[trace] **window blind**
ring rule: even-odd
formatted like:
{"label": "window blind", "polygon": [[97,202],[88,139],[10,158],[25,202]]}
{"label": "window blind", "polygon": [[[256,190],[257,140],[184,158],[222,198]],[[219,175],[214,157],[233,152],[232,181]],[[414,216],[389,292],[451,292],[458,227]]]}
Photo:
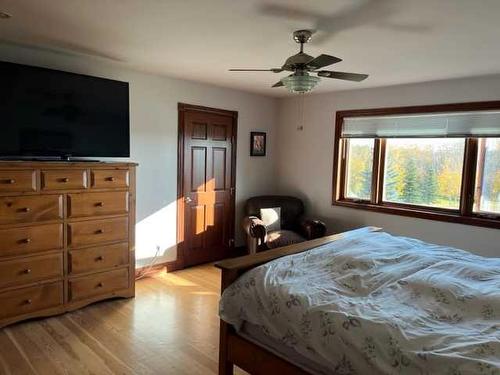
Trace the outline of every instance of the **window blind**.
{"label": "window blind", "polygon": [[370,117],[348,117],[344,118],[341,137],[346,138],[412,138],[425,137],[429,138],[438,137],[500,137],[500,111],[476,111],[472,112],[434,113],[426,114],[404,115],[397,115]]}

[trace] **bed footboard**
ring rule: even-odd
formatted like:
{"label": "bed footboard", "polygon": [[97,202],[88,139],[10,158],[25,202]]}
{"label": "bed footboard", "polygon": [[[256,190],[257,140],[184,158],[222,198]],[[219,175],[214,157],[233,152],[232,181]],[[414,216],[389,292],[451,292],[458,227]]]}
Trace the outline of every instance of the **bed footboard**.
{"label": "bed footboard", "polygon": [[[277,356],[266,349],[239,336],[230,325],[221,320],[220,324],[219,357],[219,375],[233,375],[234,364],[254,375],[280,374],[300,375],[308,374],[308,372]],[[337,234],[259,253],[218,262],[214,265],[222,270],[221,293],[241,275],[251,269],[275,259],[289,255],[298,253],[332,242],[345,238],[347,232]],[[381,231],[379,227],[367,227],[362,229],[368,232]]]}

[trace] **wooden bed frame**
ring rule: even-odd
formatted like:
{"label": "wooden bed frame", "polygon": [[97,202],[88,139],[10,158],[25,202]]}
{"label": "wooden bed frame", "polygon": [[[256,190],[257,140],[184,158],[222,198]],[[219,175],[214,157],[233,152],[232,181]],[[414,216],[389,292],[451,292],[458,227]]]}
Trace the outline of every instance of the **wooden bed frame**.
{"label": "wooden bed frame", "polygon": [[[266,349],[238,335],[232,326],[222,320],[220,320],[219,371],[219,375],[233,375],[233,369],[235,365],[254,375],[282,374],[293,375],[303,375],[309,373]],[[343,239],[348,232],[324,237],[251,255],[220,261],[214,265],[222,270],[221,287],[221,293],[241,275],[251,269],[275,259],[285,256],[298,253],[332,242]],[[366,231],[372,232],[381,230],[381,228],[367,226]]]}

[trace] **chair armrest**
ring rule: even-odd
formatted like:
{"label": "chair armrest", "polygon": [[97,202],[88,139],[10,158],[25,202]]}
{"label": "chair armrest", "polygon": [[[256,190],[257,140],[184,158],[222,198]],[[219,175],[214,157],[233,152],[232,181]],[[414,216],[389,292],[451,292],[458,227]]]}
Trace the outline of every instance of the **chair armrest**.
{"label": "chair armrest", "polygon": [[319,220],[306,219],[300,220],[299,227],[300,233],[308,240],[319,238],[325,236],[326,232],[326,224]]}
{"label": "chair armrest", "polygon": [[242,223],[243,228],[248,236],[259,239],[263,242],[267,234],[267,230],[264,222],[255,216],[248,216],[243,218]]}

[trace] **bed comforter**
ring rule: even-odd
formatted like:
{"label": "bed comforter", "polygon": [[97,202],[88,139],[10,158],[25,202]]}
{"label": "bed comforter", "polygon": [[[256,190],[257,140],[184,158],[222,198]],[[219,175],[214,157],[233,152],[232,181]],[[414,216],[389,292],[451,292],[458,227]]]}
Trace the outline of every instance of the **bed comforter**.
{"label": "bed comforter", "polygon": [[220,303],[220,318],[240,330],[245,321],[261,327],[263,333],[298,352],[304,357],[329,369],[331,374],[500,374],[500,259],[482,257],[457,249],[425,243],[411,238],[395,237],[385,232],[352,231],[343,239],[297,254],[277,259],[247,272],[224,291]]}

